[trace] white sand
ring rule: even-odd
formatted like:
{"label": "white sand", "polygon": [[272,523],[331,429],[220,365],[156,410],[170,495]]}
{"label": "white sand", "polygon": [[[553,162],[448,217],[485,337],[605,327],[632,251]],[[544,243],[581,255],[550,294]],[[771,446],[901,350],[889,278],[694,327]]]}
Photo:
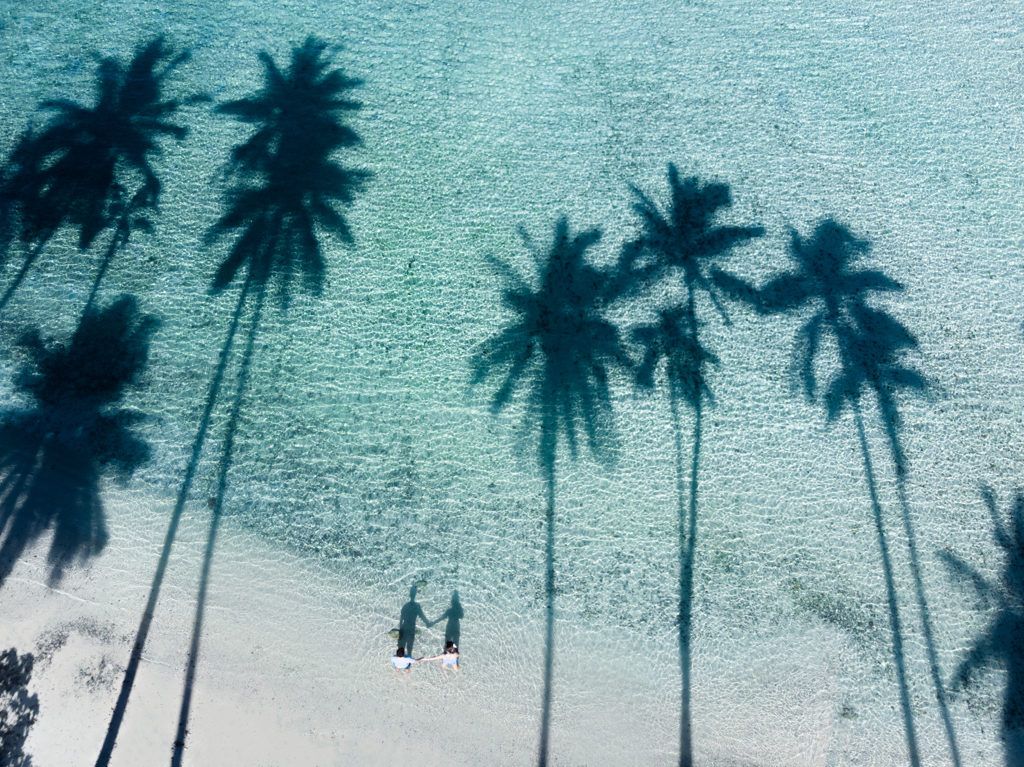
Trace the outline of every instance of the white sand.
{"label": "white sand", "polygon": [[[464,670],[457,675],[422,666],[406,677],[390,670],[388,628],[394,624],[408,581],[404,576],[389,595],[362,592],[338,574],[278,551],[228,522],[216,558],[186,756],[189,765],[373,765],[409,761],[421,766],[530,764],[536,748],[540,686],[540,614],[519,617],[502,607],[474,604],[472,593],[463,595],[467,616],[463,623]],[[41,714],[26,746],[39,767],[92,764],[102,740],[158,552],[168,505],[140,512],[138,499],[109,508],[114,536],[106,551],[86,568],[71,572],[58,589],[45,585],[45,541],[30,552],[0,592],[0,645],[38,654],[32,689],[40,694]],[[823,634],[812,658],[788,642],[767,640],[732,657],[718,648],[714,659],[698,653],[696,692],[698,750],[713,764],[824,765],[832,738],[835,642]],[[646,648],[640,639],[603,637],[559,627],[552,748],[555,764],[604,765],[671,763],[675,757],[678,702],[677,670],[644,667]],[[113,761],[114,766],[161,764],[168,760],[177,720],[205,519],[199,514],[185,519]],[[420,592],[428,615],[446,606],[447,590],[429,583]],[[423,634],[416,654],[433,651],[441,639],[440,627]],[[746,673],[751,650],[760,660],[758,674]],[[641,662],[627,663],[630,644]],[[393,614],[382,614],[390,599]],[[779,704],[765,707],[766,696]]]}
{"label": "white sand", "polygon": [[[387,664],[392,642],[354,602],[357,593],[338,594],[337,609],[326,608],[320,600],[325,576],[287,556],[272,560],[263,543],[228,527],[218,552],[192,712],[186,763],[200,765],[315,765],[392,763],[396,759],[414,759],[421,765],[500,763],[502,753],[528,751],[534,739],[533,726],[510,728],[469,704],[460,690],[461,678],[447,678],[436,668],[418,668],[414,677],[400,678]],[[161,530],[139,531],[141,537],[130,542],[118,537],[84,572],[73,573],[56,589],[45,585],[45,541],[23,561],[0,593],[1,644],[38,654],[32,689],[40,695],[41,713],[27,746],[39,766],[92,764],[104,734],[159,549]],[[116,765],[158,764],[169,758],[177,720],[194,600],[198,545],[190,538],[201,531],[202,519],[186,524],[169,574],[112,763]],[[440,719],[449,714],[458,718],[457,732],[443,733]],[[362,613],[361,625],[350,617]]]}

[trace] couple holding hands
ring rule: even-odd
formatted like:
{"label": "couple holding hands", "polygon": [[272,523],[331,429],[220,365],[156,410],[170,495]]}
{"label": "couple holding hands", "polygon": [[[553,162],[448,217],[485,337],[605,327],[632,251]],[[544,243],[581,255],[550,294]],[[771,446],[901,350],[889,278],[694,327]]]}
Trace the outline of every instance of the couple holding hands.
{"label": "couple holding hands", "polygon": [[[410,672],[413,665],[421,662],[439,660],[444,668],[459,671],[459,654],[460,624],[464,613],[460,601],[458,591],[452,591],[450,607],[434,621],[429,620],[416,600],[417,584],[410,588],[409,599],[401,609],[398,631],[398,647],[392,659],[392,664],[396,670]],[[420,618],[428,628],[443,620],[447,620],[442,653],[434,656],[414,658],[413,653],[416,631],[416,623]]]}

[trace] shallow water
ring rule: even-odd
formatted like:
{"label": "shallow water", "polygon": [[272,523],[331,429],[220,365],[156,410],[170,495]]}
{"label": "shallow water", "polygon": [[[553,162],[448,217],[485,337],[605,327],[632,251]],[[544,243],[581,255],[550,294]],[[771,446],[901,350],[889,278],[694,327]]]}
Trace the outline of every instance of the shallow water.
{"label": "shallow water", "polygon": [[[262,320],[229,478],[224,536],[244,527],[371,593],[382,626],[393,621],[410,582],[423,578],[429,614],[457,587],[466,605],[462,647],[471,654],[475,632],[515,665],[495,671],[509,706],[530,714],[538,706],[544,590],[544,488],[531,439],[521,433],[522,402],[492,417],[488,387],[470,387],[471,354],[507,319],[487,254],[531,270],[517,227],[546,243],[558,216],[604,233],[591,258],[609,264],[636,229],[629,183],[664,201],[666,163],[732,185],[731,223],[761,223],[768,233],[728,258],[729,269],[757,281],[785,266],[790,226],[808,235],[818,219],[833,215],[873,244],[872,262],[908,287],[905,295],[882,301],[921,341],[915,362],[936,384],[932,398],[902,400],[910,501],[943,677],[948,681],[991,613],[943,567],[937,554],[948,549],[995,578],[1002,563],[979,487],[991,484],[1005,510],[1024,463],[1020,249],[1024,47],[1019,4],[960,3],[925,9],[866,3],[608,3],[273,3],[235,2],[67,2],[57,12],[15,2],[0,9],[1,147],[9,148],[45,98],[90,96],[95,53],[127,57],[138,42],[160,33],[194,54],[173,80],[176,93],[208,92],[217,102],[240,97],[259,87],[261,49],[281,60],[311,31],[345,45],[338,61],[365,82],[354,124],[365,142],[347,161],[374,174],[348,215],[356,246],[325,236],[330,271],[322,297],[297,296],[286,313],[272,300]],[[856,430],[848,412],[833,425],[790,390],[787,371],[797,316],[764,318],[736,305],[728,328],[709,312],[704,339],[719,356],[703,438],[693,626],[695,750],[712,764],[903,764],[906,760],[882,575]],[[625,696],[617,669],[593,668],[584,687],[555,690],[554,742],[604,737],[608,763],[674,761],[677,742],[677,503],[673,430],[666,396],[641,396],[624,380],[612,380],[617,444],[614,466],[559,454],[556,528],[558,632],[556,681],[601,646],[603,659],[628,646],[639,648]],[[132,478],[131,491],[166,500],[177,490],[238,288],[211,297],[207,288],[225,249],[201,241],[223,209],[223,164],[246,129],[200,104],[182,113],[191,134],[155,161],[165,187],[153,236],[135,236],[104,282],[104,301],[128,291],[161,320],[143,387],[127,403],[153,418],[141,427],[155,454]],[[895,479],[881,422],[871,407],[865,415],[896,569],[911,695],[925,764],[948,764],[901,528]],[[82,256],[67,232],[54,240],[0,319],[6,343],[26,324],[68,334],[88,294],[99,255]],[[965,765],[1003,763],[998,738],[1003,672],[996,669],[950,703]],[[218,407],[186,516],[205,521],[229,406],[228,386]],[[651,725],[642,731],[589,732],[586,723],[620,710]],[[650,319],[652,302],[626,304],[614,312],[625,328]],[[469,663],[460,693],[475,701],[498,683],[473,680]],[[231,574],[231,562],[217,562],[210,597]],[[383,632],[366,640],[386,661]],[[198,559],[201,537],[177,544]],[[519,655],[524,643],[537,650],[535,668]],[[691,419],[684,411],[682,438],[689,449]],[[108,558],[124,541],[113,528]],[[16,397],[5,372],[3,397]]]}

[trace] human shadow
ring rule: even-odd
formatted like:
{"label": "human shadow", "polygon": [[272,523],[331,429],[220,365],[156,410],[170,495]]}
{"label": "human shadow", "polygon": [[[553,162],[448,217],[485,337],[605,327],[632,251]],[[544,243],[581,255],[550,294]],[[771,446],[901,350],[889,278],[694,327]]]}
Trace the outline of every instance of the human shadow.
{"label": "human shadow", "polygon": [[545,627],[543,685],[538,765],[546,765],[548,760],[553,676],[556,575],[555,542],[556,455],[560,440],[568,447],[570,458],[577,459],[581,433],[592,455],[607,463],[613,459],[615,444],[614,418],[609,388],[610,374],[617,369],[629,370],[631,363],[621,341],[619,329],[603,313],[613,278],[612,272],[592,266],[586,259],[587,252],[602,236],[597,228],[573,234],[565,216],[555,224],[552,243],[541,250],[523,228],[519,231],[532,257],[539,276],[535,284],[521,276],[513,267],[493,257],[487,261],[502,281],[501,301],[512,316],[506,326],[479,347],[471,360],[471,385],[476,386],[495,376],[501,381],[491,399],[491,412],[496,414],[510,405],[518,389],[526,389],[524,428],[537,438],[537,461],[546,487],[545,538]]}
{"label": "human shadow", "polygon": [[[928,394],[930,384],[922,373],[905,362],[905,355],[918,349],[917,339],[896,317],[868,303],[872,293],[902,293],[905,287],[878,269],[859,267],[858,261],[870,254],[871,243],[854,235],[848,227],[831,218],[820,221],[809,239],[792,230],[789,252],[795,268],[772,277],[759,290],[732,276],[723,286],[727,292],[751,302],[761,314],[811,313],[797,332],[789,376],[794,389],[801,389],[809,402],[823,405],[828,423],[834,423],[845,409],[852,411],[862,456],[882,563],[899,694],[910,761],[915,767],[921,760],[907,678],[902,626],[889,543],[877,489],[877,482],[864,427],[863,406],[866,394],[873,394],[888,440],[897,482],[903,532],[908,546],[911,571],[929,665],[929,670],[953,763],[960,766],[961,758],[938,658],[906,488],[907,462],[901,439],[902,420],[896,399],[897,393]],[[823,391],[817,379],[824,343],[830,343],[838,353],[838,365]]]}
{"label": "human shadow", "polygon": [[52,529],[48,558],[50,584],[59,583],[67,567],[101,552],[108,538],[99,482],[106,475],[124,483],[150,456],[150,447],[134,430],[146,416],[121,404],[128,390],[139,386],[147,364],[150,341],[159,323],[154,316],[142,314],[134,297],[123,296],[106,307],[87,311],[66,344],[43,338],[38,329],[25,332],[18,345],[28,358],[14,378],[15,390],[30,401],[30,406],[7,410],[0,417],[0,585],[5,581],[28,545]]}
{"label": "human shadow", "polygon": [[444,636],[444,643],[441,647],[446,647],[449,643],[459,646],[461,634],[461,622],[464,617],[464,610],[461,603],[458,590],[453,590],[449,607],[432,623],[437,623],[443,620],[446,621]]}
{"label": "human shadow", "polygon": [[145,645],[180,519],[191,488],[238,330],[247,308],[251,309],[234,398],[226,430],[200,579],[182,700],[171,765],[182,762],[214,549],[220,524],[234,444],[249,378],[269,281],[276,281],[282,308],[287,308],[296,280],[307,291],[320,295],[327,265],[321,242],[323,231],[335,234],[345,245],[354,244],[351,230],[339,207],[349,205],[370,174],[344,166],[334,158],[337,152],[359,146],[360,138],[344,119],[362,106],[350,96],[362,81],[348,77],[333,61],[337,47],[312,37],[293,49],[289,66],[282,71],[268,53],[259,54],[264,67],[264,85],[251,96],[219,105],[216,111],[254,127],[250,136],[232,150],[227,169],[226,211],[209,231],[206,241],[210,247],[229,237],[234,239],[213,278],[210,292],[220,294],[243,273],[234,311],[207,394],[206,402],[182,482],[111,722],[96,764],[100,767],[109,763]]}
{"label": "human shadow", "polygon": [[87,301],[86,309],[95,301],[101,283],[116,253],[124,248],[135,231],[151,232],[162,184],[151,162],[161,153],[163,138],[184,139],[189,129],[173,120],[182,107],[205,99],[201,95],[178,99],[164,97],[168,82],[175,70],[189,58],[189,53],[176,51],[161,36],[139,46],[127,64],[113,57],[102,58],[97,66],[94,101],[89,107],[67,99],[47,100],[40,107],[51,115],[38,130],[27,130],[19,138],[2,175],[3,189],[0,198],[0,214],[8,243],[15,233],[27,250],[21,267],[0,298],[0,312],[5,308],[50,239],[65,225],[77,230],[79,249],[89,250],[100,233],[110,230],[110,237]]}
{"label": "human shadow", "polygon": [[403,649],[406,657],[412,657],[416,634],[418,620],[422,620],[427,626],[434,625],[425,615],[421,606],[417,599],[417,587],[414,583],[409,592],[409,599],[403,604],[400,613],[397,642],[398,648]]}
{"label": "human shadow", "polygon": [[[634,211],[641,222],[638,236],[624,246],[613,280],[612,301],[628,297],[660,280],[679,280],[686,294],[683,302],[660,310],[655,321],[632,330],[632,340],[642,349],[642,358],[635,371],[635,381],[643,390],[654,391],[659,375],[664,375],[673,424],[676,461],[679,563],[677,633],[681,683],[679,766],[690,767],[693,763],[691,695],[693,581],[697,539],[699,474],[704,408],[714,403],[707,377],[709,367],[718,364],[719,359],[706,345],[700,334],[706,321],[701,318],[700,303],[705,303],[727,326],[730,322],[721,285],[733,288],[740,281],[718,265],[734,250],[765,234],[763,227],[718,224],[718,215],[733,204],[728,184],[702,181],[696,177],[681,178],[675,164],[668,164],[669,202],[664,211],[647,195],[634,185]],[[693,412],[693,430],[689,468],[688,505],[684,500],[686,487],[680,403]]]}
{"label": "human shadow", "polygon": [[32,767],[32,757],[24,751],[24,746],[32,727],[38,719],[39,709],[38,696],[28,690],[34,666],[34,656],[30,653],[19,655],[14,647],[0,652],[0,763],[6,767]]}
{"label": "human shadow", "polygon": [[983,499],[991,515],[995,542],[1003,552],[1002,572],[998,580],[987,579],[981,572],[951,552],[939,553],[953,578],[972,587],[983,603],[994,609],[993,617],[983,634],[977,637],[958,667],[953,684],[954,691],[968,686],[993,666],[1001,666],[1005,671],[1005,685],[1001,721],[1005,767],[1024,767],[1024,491],[1017,490],[1006,521],[998,511],[994,492],[988,487],[982,489]]}

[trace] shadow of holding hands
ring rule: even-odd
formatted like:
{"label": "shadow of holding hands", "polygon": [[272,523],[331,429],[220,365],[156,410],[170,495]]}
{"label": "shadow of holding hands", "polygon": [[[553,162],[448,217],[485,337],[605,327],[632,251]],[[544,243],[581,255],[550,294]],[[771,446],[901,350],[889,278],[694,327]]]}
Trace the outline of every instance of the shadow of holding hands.
{"label": "shadow of holding hands", "polygon": [[461,622],[464,616],[464,610],[457,590],[452,592],[450,605],[434,620],[428,619],[417,597],[419,584],[413,584],[410,589],[408,599],[403,605],[400,611],[398,627],[389,632],[393,638],[397,640],[397,646],[406,657],[412,658],[418,631],[418,622],[422,621],[426,628],[431,628],[444,621],[445,623],[443,649],[450,642],[458,647],[461,636]]}

